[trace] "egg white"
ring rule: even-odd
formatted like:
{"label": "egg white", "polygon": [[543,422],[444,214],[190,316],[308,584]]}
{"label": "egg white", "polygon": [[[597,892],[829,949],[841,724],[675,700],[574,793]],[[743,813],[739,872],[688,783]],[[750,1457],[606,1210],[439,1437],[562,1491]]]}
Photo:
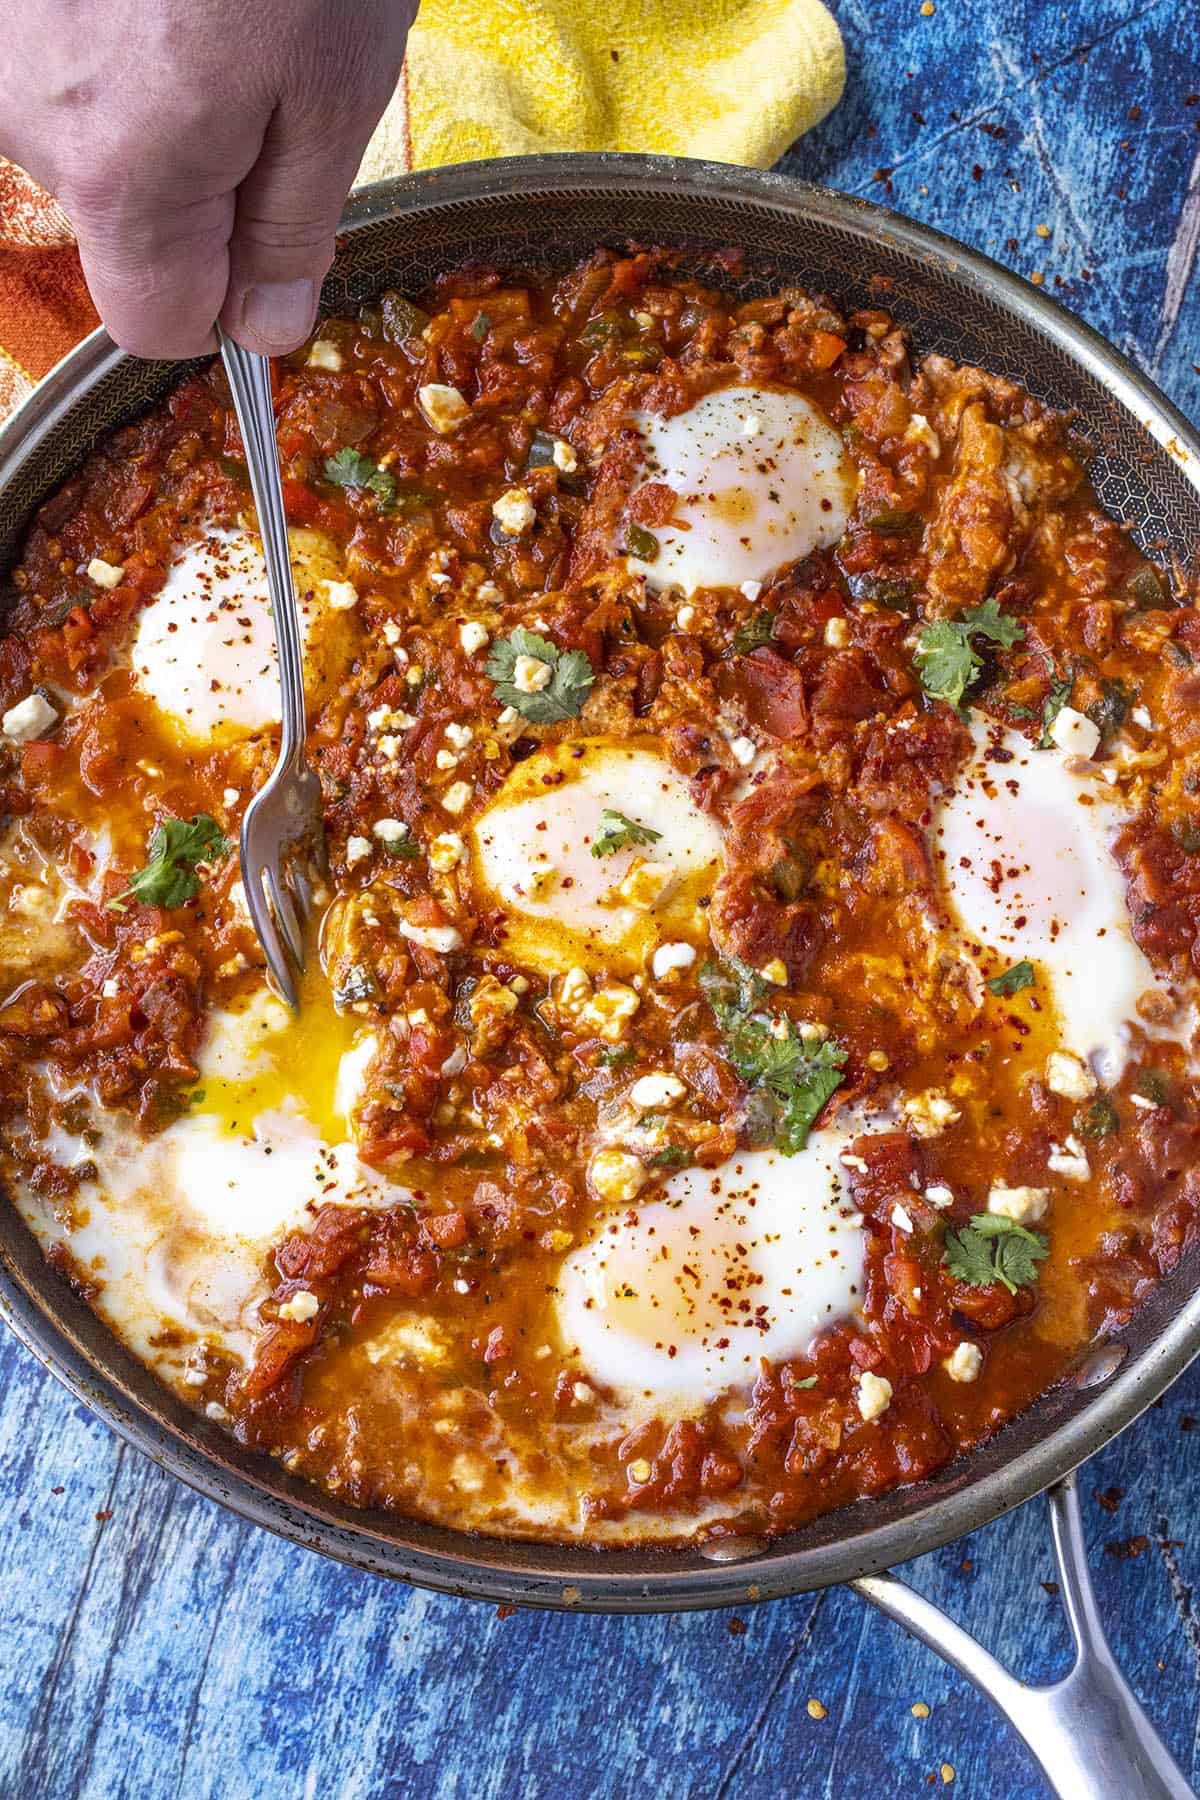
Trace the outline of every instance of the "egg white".
{"label": "egg white", "polygon": [[677,585],[689,594],[702,587],[739,586],[748,581],[764,582],[781,567],[837,542],[845,530],[854,491],[851,469],[840,434],[817,406],[797,393],[734,385],[708,394],[684,412],[667,419],[641,414],[634,421],[642,441],[645,481],[665,483],[680,497],[670,524],[652,528],[660,550],[651,562],[630,556],[627,564],[656,588]]}
{"label": "egg white", "polygon": [[1065,1049],[1090,1062],[1103,1082],[1117,1081],[1128,1057],[1129,1023],[1137,1018],[1137,998],[1158,986],[1157,974],[1132,938],[1123,877],[1112,852],[1116,807],[1092,775],[1077,773],[1058,749],[1036,750],[1024,738],[977,715],[973,724],[974,749],[966,767],[936,810],[932,850],[952,911],[967,938],[991,956],[980,959],[988,976],[1026,959],[1048,978]]}
{"label": "egg white", "polygon": [[758,1376],[759,1361],[803,1354],[818,1332],[855,1311],[862,1294],[864,1246],[861,1216],[852,1204],[840,1156],[855,1134],[829,1129],[812,1133],[805,1150],[790,1159],[771,1149],[741,1151],[718,1169],[686,1168],[669,1177],[661,1198],[599,1219],[587,1241],[566,1258],[559,1271],[554,1302],[562,1346],[595,1379],[632,1405],[649,1398],[699,1406],[724,1392],[746,1387]]}
{"label": "egg white", "polygon": [[[485,903],[505,912],[504,949],[517,960],[551,973],[577,967],[633,972],[663,939],[703,941],[706,922],[697,902],[708,895],[719,871],[722,837],[716,824],[694,804],[685,782],[648,742],[639,746],[592,738],[547,748],[517,765],[472,832],[472,866]],[[671,869],[674,883],[659,903],[646,909],[625,903],[616,890],[637,857]],[[652,843],[597,856],[592,853],[606,808],[660,834]]]}
{"label": "egg white", "polygon": [[[172,563],[161,591],[139,614],[130,653],[134,684],[149,699],[176,736],[190,744],[228,743],[279,724],[280,705],[276,647],[261,542],[256,535],[240,530],[214,530],[183,549]],[[319,700],[349,656],[349,627],[346,613],[330,606],[329,587],[343,578],[335,546],[322,533],[296,528],[289,531],[293,575],[300,609],[306,689],[311,700]]]}

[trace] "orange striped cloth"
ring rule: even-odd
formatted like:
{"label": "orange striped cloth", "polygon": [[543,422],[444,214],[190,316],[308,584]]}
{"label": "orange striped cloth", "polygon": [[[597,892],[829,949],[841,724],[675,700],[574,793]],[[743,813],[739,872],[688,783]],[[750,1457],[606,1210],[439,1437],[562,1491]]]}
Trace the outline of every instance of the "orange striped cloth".
{"label": "orange striped cloth", "polygon": [[87,291],[69,222],[59,205],[18,168],[0,158],[0,422],[21,402],[41,376],[97,323],[97,316]]}

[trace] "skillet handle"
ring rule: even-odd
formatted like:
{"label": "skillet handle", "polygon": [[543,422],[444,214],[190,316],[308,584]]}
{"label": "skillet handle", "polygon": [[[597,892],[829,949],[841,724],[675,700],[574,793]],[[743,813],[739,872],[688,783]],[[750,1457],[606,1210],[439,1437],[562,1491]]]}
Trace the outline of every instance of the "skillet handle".
{"label": "skillet handle", "polygon": [[1192,1800],[1193,1792],[1120,1672],[1104,1634],[1090,1581],[1075,1477],[1073,1473],[1049,1490],[1051,1524],[1063,1600],[1077,1653],[1067,1676],[1044,1687],[1026,1685],[930,1602],[888,1572],[851,1583],[855,1590],[967,1677],[1005,1715],[1035,1756],[1054,1794],[1062,1800]]}

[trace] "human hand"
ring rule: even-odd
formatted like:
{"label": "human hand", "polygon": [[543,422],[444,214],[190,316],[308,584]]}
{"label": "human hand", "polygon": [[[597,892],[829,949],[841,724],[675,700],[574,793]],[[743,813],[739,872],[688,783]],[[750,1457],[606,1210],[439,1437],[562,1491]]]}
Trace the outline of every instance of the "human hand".
{"label": "human hand", "polygon": [[27,0],[0,43],[0,151],[57,196],[77,233],[84,272],[98,311],[117,344],[145,357],[187,357],[214,347],[214,320],[250,349],[275,355],[296,347],[312,327],[322,278],[333,258],[336,224],[367,142],[395,89],[415,0],[97,0]]}

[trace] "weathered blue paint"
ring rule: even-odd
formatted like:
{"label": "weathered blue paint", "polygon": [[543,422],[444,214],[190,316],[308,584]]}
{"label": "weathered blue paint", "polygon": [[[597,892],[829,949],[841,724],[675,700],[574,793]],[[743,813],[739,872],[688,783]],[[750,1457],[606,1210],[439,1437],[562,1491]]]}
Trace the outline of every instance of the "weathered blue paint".
{"label": "weathered blue paint", "polygon": [[[854,1800],[940,1788],[943,1761],[956,1770],[953,1793],[1013,1800],[1042,1791],[1026,1755],[966,1685],[843,1590],[747,1612],[743,1636],[725,1615],[623,1620],[495,1613],[363,1578],[272,1540],[181,1488],[126,1450],[7,1340],[0,1345],[0,1582],[6,1627],[0,1646],[0,1793],[25,1797],[301,1796],[445,1800],[591,1795]],[[926,19],[917,0],[846,0],[839,9],[850,55],[850,88],[837,114],[784,160],[788,170],[890,202],[1032,274],[1143,363],[1193,417],[1200,409],[1200,319],[1193,268],[1200,236],[1200,103],[1200,15],[1172,0],[1044,6],[1025,0],[942,0]],[[1199,1775],[1200,1622],[1191,1599],[1198,1554],[1194,1497],[1200,1369],[1086,1470],[1085,1509],[1103,1611],[1123,1664],[1185,1769]],[[910,1569],[916,1583],[1031,1678],[1047,1678],[1067,1655],[1044,1520],[1037,1503]],[[1092,1497],[1113,1487],[1125,1492],[1111,1517]],[[1104,1548],[1145,1537],[1144,1551],[1122,1559]],[[828,1709],[821,1722],[806,1713],[810,1696]]]}

